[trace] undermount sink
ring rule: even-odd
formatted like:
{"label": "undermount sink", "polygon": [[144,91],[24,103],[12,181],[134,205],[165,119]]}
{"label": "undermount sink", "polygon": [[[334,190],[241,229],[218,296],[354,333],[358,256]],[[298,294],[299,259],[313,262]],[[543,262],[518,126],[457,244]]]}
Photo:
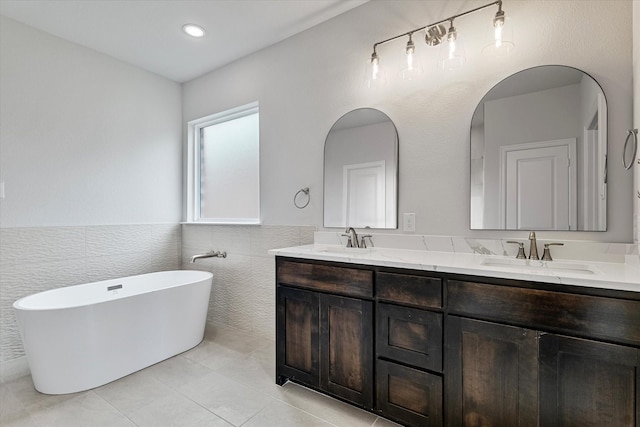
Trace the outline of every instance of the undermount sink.
{"label": "undermount sink", "polygon": [[503,268],[511,270],[547,272],[552,273],[556,272],[561,273],[567,273],[591,275],[596,274],[595,270],[587,264],[558,261],[545,261],[505,258],[500,258],[486,257],[481,263],[481,265],[489,267]]}
{"label": "undermount sink", "polygon": [[328,253],[351,254],[367,254],[372,252],[374,248],[357,248],[341,246],[335,246],[329,245],[331,246],[321,246],[313,248],[313,252]]}

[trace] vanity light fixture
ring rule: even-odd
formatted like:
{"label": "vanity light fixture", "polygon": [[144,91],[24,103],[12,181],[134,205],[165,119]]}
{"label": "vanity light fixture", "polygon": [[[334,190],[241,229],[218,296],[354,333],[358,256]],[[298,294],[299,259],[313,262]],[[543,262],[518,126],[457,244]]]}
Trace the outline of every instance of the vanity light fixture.
{"label": "vanity light fixture", "polygon": [[466,61],[464,46],[462,40],[453,24],[453,18],[450,22],[449,28],[447,32],[446,43],[444,43],[440,49],[440,55],[439,66],[445,70],[453,70],[463,65]]}
{"label": "vanity light fixture", "polygon": [[419,57],[416,57],[415,50],[415,43],[413,42],[412,35],[414,34],[409,34],[409,40],[407,43],[404,54],[405,54],[405,65],[400,74],[403,80],[414,80],[418,78],[422,75],[422,65],[420,61]]}
{"label": "vanity light fixture", "polygon": [[[464,53],[461,48],[459,35],[453,24],[455,19],[492,6],[498,6],[498,10],[492,22],[493,38],[492,48],[485,53],[509,53],[514,44],[509,40],[505,40],[505,13],[502,9],[503,0],[498,0],[493,2],[483,5],[402,34],[377,42],[373,46],[373,54],[371,55],[369,75],[366,80],[369,87],[373,86],[375,82],[380,80],[380,59],[377,52],[377,47],[403,37],[409,37],[405,51],[407,58],[407,67],[400,73],[405,80],[408,75],[416,73],[406,73],[417,67],[415,45],[412,38],[414,34],[424,30],[426,34],[425,39],[426,44],[430,46],[436,46],[445,41],[447,55],[441,55],[440,62],[443,68],[448,69],[454,68],[465,62]],[[449,30],[441,24],[449,22]]]}
{"label": "vanity light fixture", "polygon": [[384,72],[380,68],[380,64],[378,55],[374,47],[374,49],[369,62],[369,71],[368,69],[365,84],[370,88],[381,86],[385,84],[386,80]]}
{"label": "vanity light fixture", "polygon": [[495,45],[498,49],[502,44],[502,32],[505,22],[505,16],[504,11],[502,11],[501,2],[498,6],[498,10],[493,20],[494,32]]}
{"label": "vanity light fixture", "polygon": [[415,50],[415,45],[412,39],[412,35],[410,32],[409,36],[409,40],[407,43],[406,49],[405,51],[407,59],[407,69],[412,70],[413,68],[413,57]]}
{"label": "vanity light fixture", "polygon": [[447,34],[448,48],[448,58],[451,59],[455,56],[456,50],[456,46],[457,32],[455,28],[454,26],[453,28],[453,20],[451,20],[450,23],[450,27]]}
{"label": "vanity light fixture", "polygon": [[371,74],[371,76],[372,80],[376,80],[380,77],[379,74],[379,58],[374,47],[374,51],[371,57],[372,76]]}
{"label": "vanity light fixture", "polygon": [[182,28],[183,32],[188,35],[195,38],[200,38],[204,36],[205,32],[204,28],[198,25],[194,24],[185,24]]}
{"label": "vanity light fixture", "polygon": [[501,56],[508,54],[513,49],[514,45],[512,41],[512,31],[508,24],[504,11],[502,9],[502,5],[501,2],[498,6],[498,10],[493,20],[493,30],[492,32],[493,36],[487,45],[483,48],[482,53],[486,55]]}

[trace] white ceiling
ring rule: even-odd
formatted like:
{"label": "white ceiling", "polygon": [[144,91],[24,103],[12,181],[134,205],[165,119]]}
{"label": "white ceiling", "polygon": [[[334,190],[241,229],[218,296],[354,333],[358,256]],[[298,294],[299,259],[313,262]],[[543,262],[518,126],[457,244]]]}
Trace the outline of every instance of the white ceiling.
{"label": "white ceiling", "polygon": [[[178,82],[185,82],[307,29],[360,5],[369,0],[0,0],[0,14],[70,41],[90,48]],[[186,23],[194,23],[206,28],[205,38],[195,39],[185,35],[180,28]]]}

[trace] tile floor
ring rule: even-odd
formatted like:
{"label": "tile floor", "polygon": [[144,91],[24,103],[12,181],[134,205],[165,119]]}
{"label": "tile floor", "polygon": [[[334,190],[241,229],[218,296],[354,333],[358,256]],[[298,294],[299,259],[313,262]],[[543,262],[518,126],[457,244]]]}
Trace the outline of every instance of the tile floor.
{"label": "tile floor", "polygon": [[388,427],[397,425],[375,415],[355,408],[292,383],[280,387],[275,384],[275,354],[274,343],[227,327],[208,326],[204,342],[193,349],[126,377],[95,389],[75,394],[54,396],[41,394],[35,391],[29,375],[5,375],[0,382],[0,425],[4,427],[15,426],[65,427],[174,426],[186,427],[197,426],[226,427],[232,426],[255,427],[332,426],[357,427],[361,426]]}

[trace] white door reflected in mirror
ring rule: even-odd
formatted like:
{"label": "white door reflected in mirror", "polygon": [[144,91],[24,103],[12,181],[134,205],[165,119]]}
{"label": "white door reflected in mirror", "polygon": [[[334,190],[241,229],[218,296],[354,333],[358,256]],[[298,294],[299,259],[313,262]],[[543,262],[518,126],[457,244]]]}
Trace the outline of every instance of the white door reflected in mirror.
{"label": "white door reflected in mirror", "polygon": [[385,216],[385,178],[386,170],[384,161],[363,163],[344,166],[343,181],[343,202],[345,223],[347,227],[355,223],[359,227],[384,228],[386,223]]}
{"label": "white door reflected in mirror", "polygon": [[576,170],[575,165],[576,139],[565,139],[563,140],[538,142],[527,144],[520,144],[501,147],[501,157],[500,161],[501,175],[500,214],[502,227],[506,229],[519,230],[570,230],[576,228]]}

